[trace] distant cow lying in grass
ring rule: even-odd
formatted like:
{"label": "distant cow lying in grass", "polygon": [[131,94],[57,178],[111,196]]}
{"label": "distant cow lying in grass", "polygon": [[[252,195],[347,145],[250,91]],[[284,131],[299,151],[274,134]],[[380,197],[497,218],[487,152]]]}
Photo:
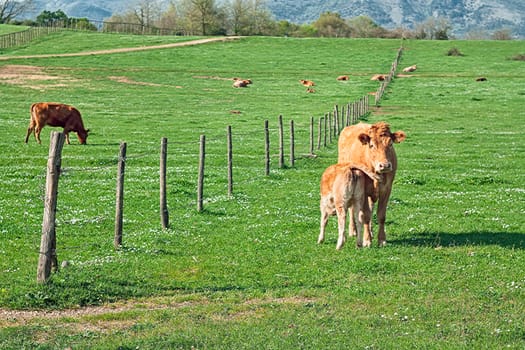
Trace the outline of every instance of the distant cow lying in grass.
{"label": "distant cow lying in grass", "polygon": [[48,125],[54,127],[62,127],[67,144],[70,144],[69,135],[71,131],[76,132],[80,144],[86,144],[89,130],[85,129],[80,113],[75,107],[60,103],[35,103],[31,105],[30,110],[31,116],[25,139],[26,144],[30,135],[34,132],[35,138],[39,144],[41,143],[40,134],[44,126]]}
{"label": "distant cow lying in grass", "polygon": [[233,78],[234,82],[232,86],[236,88],[245,87],[246,87],[250,84],[252,84],[252,81],[249,79],[247,79]]}
{"label": "distant cow lying in grass", "polygon": [[336,80],[341,81],[347,81],[349,80],[349,76],[347,75],[341,75],[343,76],[338,76]]}
{"label": "distant cow lying in grass", "polygon": [[375,76],[374,74],[370,80],[377,81],[384,81],[386,79],[386,75],[382,74],[375,74]]}
{"label": "distant cow lying in grass", "polygon": [[408,67],[407,67],[403,69],[403,72],[413,72],[417,69],[417,65],[413,65]]}
{"label": "distant cow lying in grass", "polygon": [[315,84],[313,81],[309,80],[305,80],[301,79],[302,80],[299,80],[302,85],[307,87],[311,87],[316,85]]}
{"label": "distant cow lying in grass", "polygon": [[325,236],[325,230],[329,216],[337,215],[338,221],[338,238],[336,249],[340,250],[343,246],[346,240],[345,230],[347,219],[347,215],[349,208],[354,209],[350,212],[355,214],[358,218],[349,218],[357,223],[357,239],[356,243],[357,247],[363,247],[363,230],[366,237],[371,236],[370,225],[371,207],[368,205],[367,192],[372,191],[373,181],[378,181],[380,177],[373,172],[363,167],[349,163],[331,165],[324,172],[321,179],[320,188],[321,195],[320,206],[321,216],[320,233],[318,239],[318,243],[323,243]]}

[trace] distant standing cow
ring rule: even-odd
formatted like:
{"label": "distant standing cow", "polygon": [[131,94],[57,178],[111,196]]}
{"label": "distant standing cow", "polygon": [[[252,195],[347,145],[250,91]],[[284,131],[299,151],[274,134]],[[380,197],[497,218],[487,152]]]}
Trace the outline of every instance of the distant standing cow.
{"label": "distant standing cow", "polygon": [[350,220],[356,220],[358,224],[357,231],[357,239],[356,243],[357,247],[363,247],[363,230],[366,237],[370,235],[370,219],[371,211],[367,201],[366,179],[372,178],[377,181],[380,177],[372,171],[369,171],[362,167],[354,165],[350,163],[344,164],[336,164],[329,167],[325,170],[322,176],[320,186],[321,197],[320,204],[321,217],[320,230],[318,241],[319,244],[323,242],[325,237],[325,230],[329,216],[337,215],[338,223],[338,238],[336,249],[340,250],[343,246],[346,240],[345,229],[348,209],[352,208],[351,213],[358,217],[351,217]]}
{"label": "distant standing cow", "polygon": [[34,132],[35,138],[39,144],[41,143],[40,134],[44,126],[48,125],[54,127],[62,127],[66,140],[67,144],[70,144],[69,135],[71,131],[76,132],[80,144],[86,144],[89,130],[85,129],[80,112],[74,107],[69,105],[58,103],[48,103],[43,102],[32,104],[30,110],[31,115],[29,125],[25,139],[26,144],[30,135]]}
{"label": "distant standing cow", "polygon": [[[372,125],[361,123],[344,128],[340,135],[338,143],[338,163],[351,163],[362,167],[374,169],[375,173],[380,176],[381,180],[373,182],[372,186],[367,186],[370,208],[371,210],[374,202],[378,200],[377,216],[378,226],[379,224],[378,243],[381,246],[386,244],[386,238],[385,225],[387,204],[390,196],[397,167],[397,159],[393,143],[399,143],[405,140],[406,136],[404,131],[391,132],[390,127],[386,122],[379,122]],[[355,222],[350,219],[350,234],[356,234]],[[365,232],[363,245],[368,247],[371,243],[371,236],[367,237]]]}

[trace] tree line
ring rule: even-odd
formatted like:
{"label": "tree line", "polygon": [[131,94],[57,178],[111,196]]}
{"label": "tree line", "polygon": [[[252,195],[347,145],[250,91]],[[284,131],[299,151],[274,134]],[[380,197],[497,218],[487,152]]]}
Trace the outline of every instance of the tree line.
{"label": "tree line", "polygon": [[[413,29],[401,28],[387,29],[377,24],[369,16],[362,16],[346,19],[336,12],[324,12],[312,23],[298,24],[283,20],[275,20],[266,4],[265,0],[171,0],[167,6],[160,0],[137,0],[124,11],[105,20],[103,26],[111,27],[111,24],[123,23],[133,25],[128,27],[130,32],[137,33],[136,28],[158,28],[165,32],[183,35],[233,35],[252,36],[257,35],[272,36],[365,38],[405,38],[439,40],[451,39],[452,26],[445,17],[429,17],[422,22],[415,25]],[[90,30],[101,29],[85,18],[70,18],[62,11],[43,11],[36,19],[16,23],[14,18],[31,8],[32,0],[0,0],[0,23],[8,23],[30,25],[60,25]],[[491,38],[500,40],[511,39],[511,32],[507,30],[500,30],[493,33]],[[469,33],[466,38],[479,39],[487,38],[483,33]],[[119,27],[121,31],[127,27]]]}

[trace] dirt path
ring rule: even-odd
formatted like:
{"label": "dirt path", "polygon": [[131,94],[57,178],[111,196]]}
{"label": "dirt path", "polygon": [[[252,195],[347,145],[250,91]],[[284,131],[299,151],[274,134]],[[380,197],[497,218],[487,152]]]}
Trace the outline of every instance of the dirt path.
{"label": "dirt path", "polygon": [[102,50],[73,53],[51,54],[32,55],[14,56],[0,56],[0,61],[4,61],[16,59],[40,58],[63,57],[70,57],[83,56],[100,55],[129,52],[150,50],[157,49],[161,49],[196,45],[209,43],[212,42],[227,41],[239,39],[241,37],[235,36],[231,36],[229,37],[219,37],[209,38],[187,41],[168,44],[148,46]]}

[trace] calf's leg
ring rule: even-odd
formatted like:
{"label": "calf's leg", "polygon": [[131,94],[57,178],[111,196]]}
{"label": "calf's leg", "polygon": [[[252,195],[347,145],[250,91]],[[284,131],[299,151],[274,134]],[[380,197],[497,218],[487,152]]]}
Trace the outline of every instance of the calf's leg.
{"label": "calf's leg", "polygon": [[346,220],[346,216],[348,209],[347,207],[343,206],[338,206],[336,209],[337,216],[338,220],[338,239],[336,247],[337,250],[339,250],[344,246],[346,238],[345,236]]}
{"label": "calf's leg", "polygon": [[320,244],[324,242],[325,236],[325,230],[330,214],[329,215],[329,210],[326,208],[322,207],[321,210],[321,216],[320,229],[320,233],[318,239],[318,244]]}

